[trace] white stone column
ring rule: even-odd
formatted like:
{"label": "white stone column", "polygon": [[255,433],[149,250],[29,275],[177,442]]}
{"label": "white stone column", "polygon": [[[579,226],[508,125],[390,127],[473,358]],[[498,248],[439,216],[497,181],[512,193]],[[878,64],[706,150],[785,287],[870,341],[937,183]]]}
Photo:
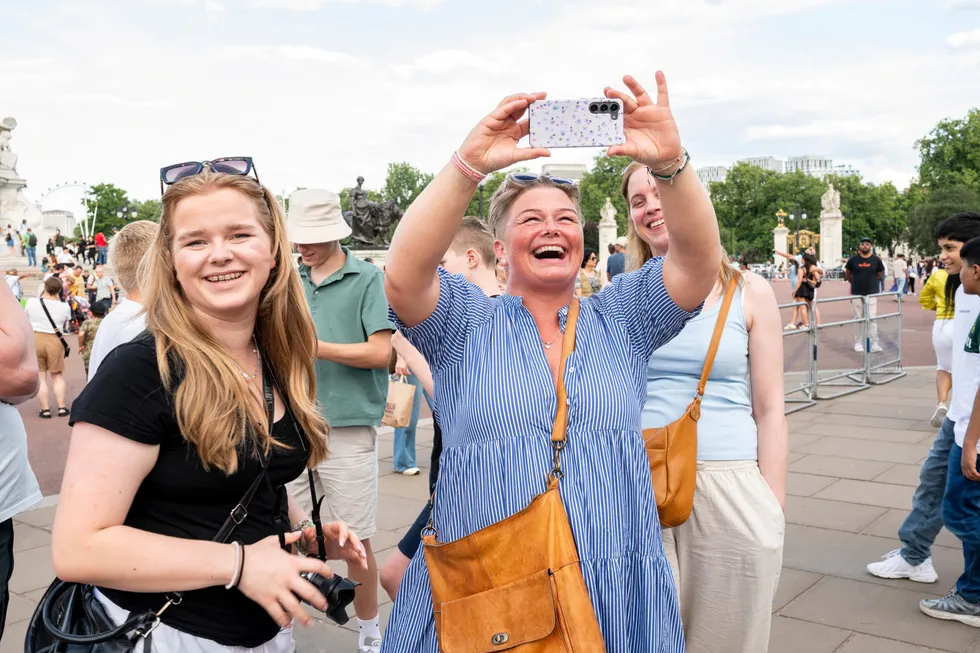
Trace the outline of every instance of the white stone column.
{"label": "white stone column", "polygon": [[773,249],[780,252],[788,253],[788,237],[787,239],[790,230],[781,223],[773,230],[773,235],[774,239],[773,244]]}
{"label": "white stone column", "polygon": [[618,227],[616,220],[617,211],[611,202],[610,198],[607,197],[604,205],[600,210],[600,214],[601,218],[598,224],[599,240],[599,245],[598,260],[601,262],[606,260],[609,255],[607,247],[617,239]]}
{"label": "white stone column", "polygon": [[835,267],[840,265],[840,260],[843,256],[842,224],[844,217],[839,211],[831,212],[823,211],[820,216],[820,260],[824,267]]}

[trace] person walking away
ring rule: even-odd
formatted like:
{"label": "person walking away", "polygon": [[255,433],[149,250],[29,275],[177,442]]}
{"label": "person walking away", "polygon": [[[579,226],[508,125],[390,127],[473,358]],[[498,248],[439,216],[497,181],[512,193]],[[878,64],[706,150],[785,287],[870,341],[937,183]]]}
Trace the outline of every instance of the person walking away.
{"label": "person walking away", "polygon": [[952,385],[949,410],[920,469],[919,484],[913,494],[911,511],[897,532],[903,547],[885,554],[882,559],[867,566],[868,572],[881,578],[906,579],[923,583],[933,583],[938,579],[931,557],[931,548],[943,525],[942,505],[947,483],[950,452],[954,443],[954,431],[956,423],[970,419],[974,398],[970,391],[973,370],[971,364],[975,358],[965,352],[963,346],[980,312],[980,298],[965,294],[960,282],[960,272],[962,268],[961,249],[965,242],[980,236],[980,213],[961,212],[939,223],[934,233],[940,249],[940,259],[948,276],[944,297],[954,313],[951,336],[953,344],[951,366]]}
{"label": "person walking away", "polygon": [[418,377],[407,364],[404,358],[398,355],[395,366],[395,375],[406,379],[408,383],[414,387],[413,400],[409,423],[406,427],[395,428],[393,434],[393,468],[395,472],[407,476],[416,476],[421,473],[416,463],[416,447],[417,427],[420,414],[423,395],[423,387]]}
{"label": "person walking away", "polygon": [[[969,369],[961,396],[965,399],[971,396],[970,412],[954,424],[954,441],[949,452],[946,487],[942,505],[942,519],[947,529],[961,540],[964,559],[964,570],[956,582],[955,588],[941,598],[920,600],[920,609],[927,615],[939,619],[956,621],[980,629],[980,500],[980,474],[977,463],[980,444],[980,316],[972,326],[964,346],[963,365]],[[980,297],[980,237],[964,243],[960,255],[962,263],[960,271],[961,289],[966,297]],[[959,391],[954,384],[954,393]]]}
{"label": "person walking away", "polygon": [[[370,540],[377,532],[378,473],[377,432],[385,407],[393,325],[388,318],[381,269],[358,259],[339,242],[352,233],[342,214],[338,195],[327,190],[303,189],[291,194],[287,226],[289,238],[303,258],[299,273],[317,333],[316,389],[319,406],[331,428],[330,457],[316,466],[314,475],[325,511],[332,519],[345,522],[362,541],[367,557],[367,569],[350,569],[351,578],[361,584],[355,591],[354,605],[359,625],[359,653],[378,653],[382,641],[378,613],[378,568]],[[308,510],[310,499],[305,476],[288,485],[294,499]]]}
{"label": "person walking away", "polygon": [[907,293],[909,277],[908,274],[908,265],[903,254],[897,254],[893,263],[892,270],[896,285],[897,301]]}
{"label": "person walking away", "polygon": [[31,323],[6,284],[0,286],[0,369],[4,370],[0,377],[0,642],[3,637],[9,598],[8,584],[14,571],[14,538],[13,517],[39,502],[42,498],[36,479],[28,459],[27,437],[24,424],[16,406],[33,398],[38,391],[39,379],[37,361]]}
{"label": "person walking away", "polygon": [[[885,271],[884,264],[872,251],[872,240],[864,236],[860,241],[858,253],[850,257],[845,265],[845,279],[850,285],[850,295],[860,296],[852,300],[853,315],[855,320],[873,320],[877,315],[877,298],[869,296],[877,293]],[[876,322],[872,321],[868,329],[866,321],[855,326],[854,337],[854,352],[868,352],[882,352],[878,339],[878,327]],[[867,305],[867,314],[865,314],[865,305]]]}
{"label": "person walking away", "polygon": [[[579,562],[569,566],[567,578],[582,587],[572,633],[588,633],[577,644],[609,653],[679,653],[684,647],[676,593],[663,549],[648,461],[639,426],[644,391],[643,368],[653,351],[679,333],[710,292],[721,257],[718,228],[712,205],[681,145],[663,73],[657,71],[657,93],[649,93],[631,76],[623,79],[631,95],[606,87],[605,95],[624,103],[625,143],[607,149],[608,156],[625,155],[653,169],[672,232],[671,252],[635,272],[618,274],[604,291],[580,302],[573,297],[584,248],[578,188],[571,180],[521,172],[509,174],[491,199],[489,223],[495,237],[495,253],[507,268],[507,295],[493,300],[463,279],[437,267],[480,183],[490,173],[549,154],[545,148],[518,148],[529,127],[523,115],[544,93],[511,95],[474,127],[447,164],[410,206],[396,229],[389,252],[384,287],[399,327],[432,367],[437,410],[445,438],[433,508],[433,540],[414,556],[398,590],[382,652],[434,653],[441,648],[433,609],[442,605],[441,628],[467,629],[465,613],[449,624],[450,585],[430,575],[429,567],[482,537],[495,551],[494,562],[522,569],[515,582],[492,591],[515,594],[540,585],[548,569],[517,559],[500,559],[508,542],[485,530],[492,525],[507,529],[507,519],[550,500],[547,470],[562,474],[556,520],[573,539]],[[479,615],[486,629],[526,633],[536,639],[571,631],[555,623],[553,611],[512,611]],[[562,365],[563,327],[570,326],[577,310],[574,358]],[[471,584],[466,605],[496,600]],[[560,445],[562,423],[567,414],[567,446]],[[565,387],[568,411],[557,409]],[[527,547],[546,547],[538,539]]]}
{"label": "person walking away", "polygon": [[918,265],[914,263],[910,263],[908,267],[908,279],[909,283],[908,294],[915,295],[915,288],[916,280],[919,276],[920,273]]}
{"label": "person walking away", "polygon": [[62,280],[57,277],[51,277],[44,282],[41,297],[28,298],[25,309],[33,329],[40,380],[38,398],[41,408],[38,415],[42,418],[52,418],[49,403],[48,385],[46,375],[50,375],[52,389],[58,406],[57,413],[59,417],[68,416],[70,411],[66,406],[66,385],[64,377],[65,352],[62,340],[71,318],[71,309],[61,298],[63,286]]}
{"label": "person walking away", "polygon": [[[438,265],[453,275],[461,275],[470,283],[492,298],[500,296],[496,271],[493,235],[482,220],[468,215],[462,221],[449,247]],[[380,571],[380,580],[383,588],[393,601],[409,563],[421,546],[421,534],[429,520],[431,512],[431,503],[427,501],[413,525],[409,527]],[[406,365],[415,373],[428,397],[435,398],[431,370],[424,356],[397,330],[392,338],[392,345]],[[438,413],[430,403],[433,410],[433,426],[434,434],[429,479],[429,491],[430,497],[435,488],[443,446],[442,431]]]}
{"label": "person walking away", "polygon": [[106,314],[104,304],[97,302],[90,307],[92,317],[86,320],[79,326],[78,339],[79,348],[82,358],[86,375],[89,376],[90,372],[90,363],[92,348],[99,328]]}
{"label": "person walking away", "polygon": [[601,286],[596,268],[597,262],[597,255],[594,250],[587,248],[584,251],[584,256],[581,269],[576,281],[576,296],[584,298],[596,293],[601,289]]}
{"label": "person walking away", "polygon": [[28,261],[28,267],[36,267],[38,263],[36,253],[38,240],[36,235],[29,226],[25,235],[25,251]]}
{"label": "person walking away", "polygon": [[931,425],[935,428],[939,428],[946,416],[952,382],[951,375],[951,364],[953,352],[952,329],[952,322],[954,314],[953,305],[946,301],[945,289],[948,277],[946,270],[937,269],[925,279],[919,297],[919,303],[926,310],[935,311],[935,319],[932,330],[932,340],[937,362],[936,384],[937,396],[937,404],[931,420]]}
{"label": "person walking away", "polygon": [[[643,429],[664,427],[682,417],[696,393],[726,291],[733,282],[736,286],[702,400],[697,431],[697,479],[691,516],[682,525],[660,531],[677,586],[687,653],[762,653],[768,649],[773,603],[781,569],[785,527],[784,509],[788,456],[788,428],[784,412],[781,320],[773,288],[765,278],[721,263],[716,273],[717,280],[699,315],[691,319],[678,336],[652,354],[646,366],[646,400],[642,414]],[[651,257],[669,255],[671,243],[655,181],[645,166],[633,162],[623,173],[622,193],[631,211],[628,227],[630,254],[627,270],[639,270]],[[816,269],[808,253],[807,264]]]}
{"label": "person walking away", "polygon": [[107,256],[108,246],[107,239],[101,231],[96,233],[94,239],[97,253],[96,260],[96,264],[105,264],[107,261]]}
{"label": "person walking away", "polygon": [[625,237],[618,237],[613,244],[616,252],[609,257],[606,268],[607,279],[611,282],[617,275],[621,274],[625,271],[626,261],[626,253],[627,241]]}
{"label": "person walking away", "polygon": [[[107,314],[100,326],[91,345],[91,356],[88,368],[88,381],[92,380],[105,357],[116,347],[131,340],[146,329],[146,317],[142,302],[141,278],[149,272],[140,266],[160,230],[158,224],[150,221],[138,220],[129,223],[113,236],[109,244],[109,259],[123,293],[123,298],[112,312]],[[97,278],[92,285],[97,285]]]}

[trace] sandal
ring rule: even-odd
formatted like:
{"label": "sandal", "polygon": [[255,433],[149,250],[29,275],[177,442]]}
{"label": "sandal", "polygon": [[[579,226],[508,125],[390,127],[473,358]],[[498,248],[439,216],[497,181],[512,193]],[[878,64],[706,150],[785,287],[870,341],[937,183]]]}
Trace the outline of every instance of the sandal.
{"label": "sandal", "polygon": [[51,413],[49,409],[41,409],[39,412],[39,417],[42,418],[50,419],[52,417]]}
{"label": "sandal", "polygon": [[69,415],[70,413],[69,409],[65,407],[59,407],[57,415],[60,417],[64,417]]}

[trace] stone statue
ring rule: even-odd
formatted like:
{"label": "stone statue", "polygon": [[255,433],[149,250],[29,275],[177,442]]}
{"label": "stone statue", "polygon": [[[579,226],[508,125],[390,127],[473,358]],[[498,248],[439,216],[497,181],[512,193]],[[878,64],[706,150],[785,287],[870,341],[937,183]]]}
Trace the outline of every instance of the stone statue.
{"label": "stone statue", "polygon": [[42,221],[42,215],[37,206],[27,198],[24,191],[28,183],[18,173],[16,169],[18,157],[11,149],[10,144],[13,129],[17,128],[17,120],[11,117],[7,117],[0,121],[0,224],[8,224],[19,225],[24,222],[41,236],[40,229]]}
{"label": "stone statue", "polygon": [[831,183],[825,193],[821,198],[822,209],[822,213],[835,215],[840,213],[840,194]]}
{"label": "stone statue", "polygon": [[397,223],[401,218],[403,214],[400,208],[391,200],[380,203],[373,202],[368,197],[368,192],[363,188],[364,178],[360,175],[357,179],[357,185],[349,190],[349,195],[351,210],[344,213],[344,217],[352,229],[351,241],[354,248],[388,247],[388,232],[391,225]]}
{"label": "stone statue", "polygon": [[16,166],[18,157],[11,149],[10,144],[13,129],[17,127],[17,120],[11,117],[7,117],[0,121],[0,178],[7,179],[21,179],[16,170]]}

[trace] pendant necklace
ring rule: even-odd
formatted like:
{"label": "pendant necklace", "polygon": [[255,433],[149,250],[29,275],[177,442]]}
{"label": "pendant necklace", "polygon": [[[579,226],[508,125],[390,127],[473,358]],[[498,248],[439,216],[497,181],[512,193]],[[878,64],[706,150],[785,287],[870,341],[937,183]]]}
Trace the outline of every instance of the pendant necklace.
{"label": "pendant necklace", "polygon": [[546,350],[550,350],[551,347],[562,334],[563,333],[559,330],[558,334],[549,342],[545,342],[542,338],[542,342]]}
{"label": "pendant necklace", "polygon": [[258,374],[261,360],[260,356],[258,352],[257,345],[253,335],[253,349],[252,351],[256,359],[254,371],[251,375],[246,372],[242,369],[240,363],[239,366],[241,375],[248,381],[250,381],[256,378]]}

